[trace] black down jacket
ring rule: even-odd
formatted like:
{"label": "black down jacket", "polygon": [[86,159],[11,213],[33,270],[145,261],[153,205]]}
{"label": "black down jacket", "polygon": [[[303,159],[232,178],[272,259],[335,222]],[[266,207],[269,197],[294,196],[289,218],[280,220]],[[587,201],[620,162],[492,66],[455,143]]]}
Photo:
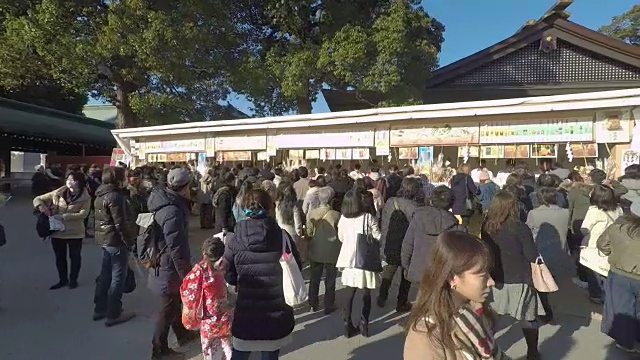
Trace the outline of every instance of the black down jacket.
{"label": "black down jacket", "polygon": [[182,281],[191,269],[191,262],[189,241],[189,207],[188,200],[170,189],[158,186],[152,190],[148,202],[149,211],[155,213],[155,220],[158,226],[156,233],[156,240],[160,249],[166,246],[166,250],[161,254],[158,276],[150,278],[150,288],[164,294],[178,293]]}
{"label": "black down jacket", "polygon": [[96,198],[94,202],[95,216],[95,238],[99,245],[116,247],[125,246],[131,246],[135,241],[137,234],[136,215],[129,200],[123,190],[110,184],[108,185],[100,185],[95,192]]}
{"label": "black down jacket", "polygon": [[[233,236],[227,241],[224,258],[228,267],[225,277],[228,283],[237,286],[237,298],[235,311],[232,327],[232,335],[237,338],[245,340],[276,340],[286,337],[293,331],[295,323],[293,308],[286,304],[283,292],[283,277],[282,268],[279,261],[282,255],[282,230],[271,216],[259,219],[249,218],[236,224]],[[301,264],[299,254],[292,240],[292,252],[298,264]]]}

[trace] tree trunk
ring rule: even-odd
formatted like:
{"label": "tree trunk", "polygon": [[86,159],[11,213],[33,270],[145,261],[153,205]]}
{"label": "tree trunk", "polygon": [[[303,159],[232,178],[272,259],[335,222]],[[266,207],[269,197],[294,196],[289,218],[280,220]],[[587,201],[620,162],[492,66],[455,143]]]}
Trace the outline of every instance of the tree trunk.
{"label": "tree trunk", "polygon": [[130,93],[126,91],[119,86],[116,91],[116,101],[115,105],[117,110],[116,119],[116,128],[120,129],[136,127],[140,125],[137,116],[133,111],[131,107],[130,100]]}
{"label": "tree trunk", "polygon": [[309,96],[305,97],[298,97],[296,101],[297,101],[297,106],[298,114],[311,114],[312,110],[312,104]]}

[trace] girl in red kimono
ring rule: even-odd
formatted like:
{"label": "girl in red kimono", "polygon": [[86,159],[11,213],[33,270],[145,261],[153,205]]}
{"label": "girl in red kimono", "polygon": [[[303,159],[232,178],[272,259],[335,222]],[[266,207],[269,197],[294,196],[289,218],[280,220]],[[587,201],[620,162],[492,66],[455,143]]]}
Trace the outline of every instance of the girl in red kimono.
{"label": "girl in red kimono", "polygon": [[218,238],[212,237],[205,240],[202,249],[203,260],[196,264],[184,279],[180,289],[183,304],[182,317],[183,325],[189,330],[200,329],[203,356],[205,360],[230,360],[232,351],[231,336],[230,327],[231,329],[232,308],[228,301],[226,284],[224,278],[224,272],[221,258],[224,252],[224,243]]}

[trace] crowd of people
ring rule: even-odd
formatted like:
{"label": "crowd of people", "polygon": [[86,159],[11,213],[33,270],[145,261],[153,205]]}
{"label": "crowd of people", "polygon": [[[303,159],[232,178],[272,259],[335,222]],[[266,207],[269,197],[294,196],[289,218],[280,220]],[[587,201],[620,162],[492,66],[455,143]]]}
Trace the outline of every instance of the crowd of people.
{"label": "crowd of people", "polygon": [[[404,359],[506,359],[493,338],[494,314],[510,317],[520,324],[527,347],[527,359],[538,359],[538,328],[556,320],[547,294],[534,288],[532,266],[544,262],[558,284],[574,283],[585,288],[591,302],[604,305],[603,332],[613,338],[620,349],[637,354],[636,342],[640,337],[636,308],[640,283],[640,212],[640,165],[629,166],[619,181],[611,180],[603,170],[595,169],[586,176],[550,163],[535,174],[523,163],[512,163],[494,176],[481,160],[476,168],[462,164],[448,186],[431,184],[426,176],[414,174],[413,168],[390,166],[385,173],[374,161],[365,172],[359,163],[348,169],[336,165],[327,170],[318,167],[312,174],[305,166],[287,172],[283,167],[217,166],[199,173],[191,163],[166,169],[147,165],[131,170],[122,167],[71,169],[66,176],[49,177],[49,170],[41,169],[44,181],[34,184],[36,210],[64,224],[64,229],[51,233],[59,279],[50,289],[76,288],[88,215],[95,216],[95,239],[103,248],[103,259],[96,284],[94,320],[112,326],[131,320],[136,314],[122,309],[122,297],[128,285],[130,255],[140,237],[138,214],[152,213],[157,263],[151,270],[150,285],[163,300],[152,341],[152,359],[174,358],[181,355],[167,345],[170,328],[181,345],[200,337],[206,359],[247,360],[252,352],[261,352],[263,360],[277,359],[281,348],[290,342],[295,323],[293,308],[284,301],[281,260],[284,252],[293,256],[300,268],[310,267],[308,309],[329,315],[341,306],[345,337],[368,336],[373,292],[378,289],[375,305],[386,307],[393,278],[399,271],[400,283],[394,310],[409,313]],[[189,218],[194,209],[199,213],[200,227],[211,231],[201,250],[202,260],[192,265],[189,238]],[[363,259],[362,245],[376,243],[379,255]],[[362,310],[354,324],[353,305],[358,292],[363,300]],[[336,301],[337,276],[346,289],[344,300]],[[414,305],[408,298],[412,284],[420,288]],[[325,295],[320,305],[319,287],[324,275]],[[52,180],[67,180],[51,188]]]}

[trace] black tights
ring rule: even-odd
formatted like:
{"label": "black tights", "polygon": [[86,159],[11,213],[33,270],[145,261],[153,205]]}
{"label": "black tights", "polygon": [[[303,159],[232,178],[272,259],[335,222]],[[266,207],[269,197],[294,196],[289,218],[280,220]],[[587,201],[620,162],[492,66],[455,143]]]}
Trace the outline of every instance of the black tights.
{"label": "black tights", "polygon": [[362,291],[363,309],[362,307],[361,321],[368,323],[369,318],[371,310],[371,289],[360,289],[352,287],[346,287],[347,295],[344,305],[344,318],[345,322],[351,321],[352,310],[353,308],[353,303],[356,293],[358,290]]}

